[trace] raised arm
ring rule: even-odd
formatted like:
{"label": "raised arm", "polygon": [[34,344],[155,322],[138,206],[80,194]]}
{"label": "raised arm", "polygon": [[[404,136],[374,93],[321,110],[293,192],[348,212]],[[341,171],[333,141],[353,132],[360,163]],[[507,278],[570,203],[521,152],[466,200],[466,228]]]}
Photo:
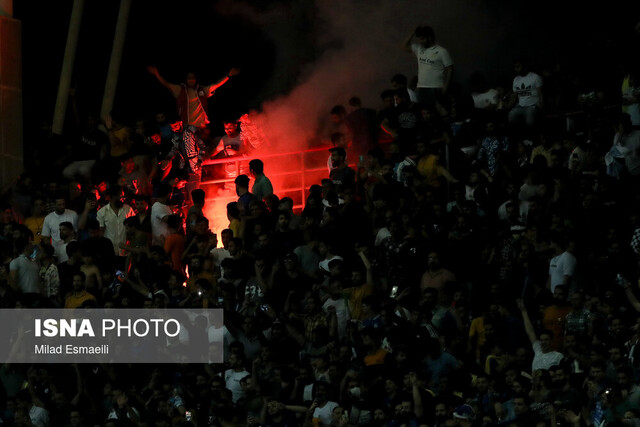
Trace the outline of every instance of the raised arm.
{"label": "raised arm", "polygon": [[230,77],[236,76],[240,73],[240,69],[238,68],[233,68],[227,73],[228,74],[216,82],[208,86],[208,96],[212,96],[215,91],[216,90],[223,85],[229,81]]}
{"label": "raised arm", "polygon": [[149,66],[147,69],[149,73],[155,76],[159,83],[171,91],[175,98],[180,94],[180,86],[169,82],[159,73],[157,67],[153,66]]}
{"label": "raised arm", "polygon": [[407,52],[412,52],[411,43],[412,40],[416,32],[416,30],[413,30],[410,35],[406,38],[404,40],[402,44],[401,49]]}
{"label": "raised arm", "polygon": [[416,373],[411,371],[410,375],[410,379],[412,387],[412,393],[414,408],[414,414],[419,418],[424,415],[424,406],[422,400],[422,396],[419,387],[419,381]]}
{"label": "raised arm", "polygon": [[365,253],[364,249],[358,250],[358,254],[362,261],[365,267],[366,271],[366,284],[372,286],[374,286],[374,280],[372,267],[370,262],[368,258]]}
{"label": "raised arm", "polygon": [[389,119],[385,118],[380,125],[382,130],[386,133],[395,138],[398,136],[397,130],[393,128]]}
{"label": "raised arm", "polygon": [[518,308],[520,309],[524,324],[525,330],[530,341],[532,345],[538,341],[535,331],[523,302],[520,298],[517,301]]}

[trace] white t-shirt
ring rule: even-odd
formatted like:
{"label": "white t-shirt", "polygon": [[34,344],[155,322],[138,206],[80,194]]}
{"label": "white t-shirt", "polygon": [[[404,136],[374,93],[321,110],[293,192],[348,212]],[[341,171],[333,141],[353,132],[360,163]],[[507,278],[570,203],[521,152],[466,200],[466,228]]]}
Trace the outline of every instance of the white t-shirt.
{"label": "white t-shirt", "polygon": [[29,417],[32,424],[37,427],[48,427],[52,424],[50,422],[49,411],[43,408],[33,405],[29,411]]}
{"label": "white t-shirt", "polygon": [[169,206],[159,202],[155,202],[151,209],[152,244],[164,246],[164,240],[169,233],[168,225],[161,220],[167,216],[172,215],[173,213]]}
{"label": "white t-shirt", "polygon": [[570,253],[565,251],[561,254],[553,257],[550,262],[549,267],[550,282],[551,292],[553,293],[557,285],[563,284],[564,276],[568,276],[573,277],[577,262],[576,258]]}
{"label": "white t-shirt", "polygon": [[387,227],[384,227],[380,229],[376,235],[375,239],[374,244],[375,247],[379,247],[386,238],[391,237],[391,234]]}
{"label": "white t-shirt", "polygon": [[532,347],[534,351],[534,357],[532,363],[532,372],[542,369],[543,370],[547,370],[554,365],[558,365],[564,356],[563,354],[556,351],[552,351],[547,353],[542,352],[540,341],[536,341]]}
{"label": "white t-shirt", "polygon": [[443,88],[444,84],[444,72],[445,68],[454,65],[451,57],[447,50],[441,46],[436,45],[426,48],[418,44],[412,44],[411,47],[418,60],[418,79],[417,88]]}
{"label": "white t-shirt", "polygon": [[313,414],[313,418],[318,418],[322,424],[326,425],[330,425],[332,421],[332,413],[334,409],[340,405],[337,403],[332,401],[328,401],[323,407],[316,407]]}
{"label": "white t-shirt", "polygon": [[37,262],[33,261],[23,254],[22,254],[11,261],[9,267],[10,271],[17,271],[17,283],[22,293],[40,293],[40,269]]}
{"label": "white t-shirt", "polygon": [[518,105],[521,107],[539,106],[539,90],[543,85],[543,81],[541,77],[533,72],[529,72],[526,76],[516,76],[513,81],[513,91],[518,97]]}
{"label": "white t-shirt", "polygon": [[342,260],[344,259],[340,256],[336,255],[329,259],[325,259],[320,261],[318,265],[318,268],[326,272],[330,272],[329,265],[331,261],[336,260]]}
{"label": "white t-shirt", "polygon": [[117,215],[109,204],[108,204],[97,211],[97,219],[101,227],[104,227],[104,237],[108,238],[112,243],[114,247],[115,255],[125,256],[124,250],[120,249],[120,245],[127,243],[125,227],[123,223],[126,218],[135,215],[134,211],[129,205],[125,204],[119,209]]}
{"label": "white t-shirt", "polygon": [[64,222],[70,222],[73,226],[74,230],[77,230],[78,215],[74,210],[66,209],[63,214],[59,215],[54,211],[47,215],[44,220],[42,230],[42,235],[51,237],[51,243],[55,250],[55,253],[59,262],[62,262],[67,259],[66,253],[64,251],[64,243],[60,236],[59,225]]}
{"label": "white t-shirt", "polygon": [[488,91],[481,93],[473,93],[472,96],[474,103],[474,107],[477,109],[484,109],[493,105],[498,105],[498,93],[496,89],[489,89]]}
{"label": "white t-shirt", "polygon": [[242,387],[239,380],[251,374],[245,370],[237,372],[232,369],[227,369],[224,374],[225,384],[225,388],[229,389],[232,393],[232,399],[235,404],[244,394]]}

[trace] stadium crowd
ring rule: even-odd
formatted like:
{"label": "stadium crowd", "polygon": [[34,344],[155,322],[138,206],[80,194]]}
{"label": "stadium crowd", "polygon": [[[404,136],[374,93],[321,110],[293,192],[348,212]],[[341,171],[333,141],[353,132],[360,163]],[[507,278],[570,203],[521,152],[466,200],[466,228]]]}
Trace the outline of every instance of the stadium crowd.
{"label": "stadium crowd", "polygon": [[[54,142],[47,138],[16,184],[3,197],[0,234],[0,307],[223,308],[225,325],[209,325],[207,339],[224,341],[224,363],[160,365],[96,364],[54,365],[4,364],[0,370],[0,423],[4,426],[379,426],[565,426],[640,425],[640,306],[638,285],[640,245],[640,68],[630,62],[617,76],[589,67],[531,64],[524,59],[514,61],[514,81],[490,88],[481,74],[471,75],[468,94],[453,77],[453,59],[428,27],[418,27],[403,45],[418,61],[418,82],[394,75],[377,111],[363,107],[357,96],[329,111],[321,140],[331,142],[328,177],[310,188],[302,209],[294,209],[294,200],[274,194],[261,161],[251,161],[249,174],[235,175],[238,200],[227,205],[229,224],[217,237],[203,211],[206,192],[188,185],[197,171],[192,153],[205,158],[226,148],[194,127],[175,125],[165,112],[133,122],[114,113],[100,124],[94,115],[78,118],[78,131]],[[238,148],[243,141],[233,120],[226,137]],[[167,84],[179,100],[181,86]],[[184,150],[185,140],[202,139]]]}

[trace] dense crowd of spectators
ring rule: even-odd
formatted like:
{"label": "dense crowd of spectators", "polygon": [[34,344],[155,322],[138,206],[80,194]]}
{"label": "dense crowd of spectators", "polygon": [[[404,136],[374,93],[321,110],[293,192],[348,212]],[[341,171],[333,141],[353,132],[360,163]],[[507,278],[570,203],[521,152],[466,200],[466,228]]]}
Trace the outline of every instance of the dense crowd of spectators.
{"label": "dense crowd of spectators", "polygon": [[[326,179],[310,188],[302,209],[274,193],[260,162],[251,164],[256,198],[247,174],[234,179],[238,200],[227,205],[229,224],[217,237],[204,213],[205,191],[183,192],[186,179],[171,161],[172,142],[182,131],[162,113],[133,125],[115,114],[105,120],[106,133],[94,117],[83,118],[76,134],[45,142],[59,145],[44,148],[3,200],[0,235],[0,307],[150,307],[223,308],[225,325],[211,325],[209,339],[223,339],[225,364],[133,365],[123,364],[3,365],[0,371],[0,424],[11,426],[356,426],[461,426],[640,425],[640,303],[636,297],[640,248],[640,125],[638,68],[629,67],[612,82],[585,69],[550,68],[536,74],[523,58],[515,61],[513,86],[489,88],[479,73],[470,78],[472,93],[464,93],[451,77],[453,62],[449,56],[443,65],[448,77],[434,86],[420,77],[416,88],[402,75],[394,76],[377,112],[363,107],[357,96],[331,110],[324,138],[332,144]],[[418,57],[434,46],[433,30],[420,26],[405,44]],[[204,153],[216,150],[216,141],[203,135]]]}

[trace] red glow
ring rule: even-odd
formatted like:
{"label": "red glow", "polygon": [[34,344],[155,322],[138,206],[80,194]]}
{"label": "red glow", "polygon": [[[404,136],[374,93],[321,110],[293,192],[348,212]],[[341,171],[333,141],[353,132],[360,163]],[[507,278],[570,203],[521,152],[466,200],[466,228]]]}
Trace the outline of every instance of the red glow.
{"label": "red glow", "polygon": [[181,131],[182,127],[182,122],[180,121],[173,123],[170,124],[171,128],[174,133],[178,133]]}
{"label": "red glow", "polygon": [[[231,159],[224,159],[208,160],[204,162],[203,169],[231,162],[246,162],[259,157],[265,164],[265,174],[271,181],[274,188],[274,193],[280,197],[291,197],[294,202],[294,209],[299,211],[303,206],[307,196],[307,190],[311,185],[320,183],[321,179],[328,177],[327,164],[329,146],[276,153],[272,152],[247,156],[241,156]],[[206,191],[207,197],[205,206],[203,210],[205,215],[209,219],[211,230],[219,235],[222,230],[228,227],[229,223],[226,214],[226,204],[237,200],[233,179],[214,179],[201,182],[201,187]],[[253,184],[253,178],[250,183],[250,188]]]}

